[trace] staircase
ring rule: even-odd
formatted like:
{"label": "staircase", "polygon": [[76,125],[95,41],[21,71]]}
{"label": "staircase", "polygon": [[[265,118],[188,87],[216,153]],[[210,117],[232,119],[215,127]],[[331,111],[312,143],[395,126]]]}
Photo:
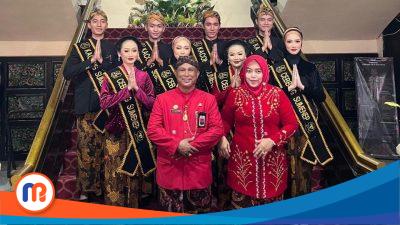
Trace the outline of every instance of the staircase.
{"label": "staircase", "polygon": [[[11,179],[14,184],[22,175],[32,171],[43,173],[50,177],[57,186],[57,198],[74,199],[78,199],[80,194],[76,187],[76,169],[77,165],[76,156],[76,131],[73,126],[75,119],[72,113],[73,100],[72,89],[69,82],[64,80],[63,76],[58,76],[51,97],[47,106],[24,167]],[[335,168],[340,168],[349,172],[352,177],[371,171],[380,167],[382,163],[366,156],[362,151],[343,118],[330,98],[329,95],[324,105],[320,110],[322,114],[323,122],[329,130],[326,135],[329,139],[329,145],[332,144],[331,149],[335,149],[336,158],[335,163],[330,164]],[[199,40],[203,34],[202,28],[167,28],[164,37],[167,42],[172,40],[175,36],[183,35],[194,41]],[[254,28],[225,28],[220,31],[220,39],[247,39],[255,34]],[[134,29],[109,29],[106,34],[106,38],[112,41],[115,41],[123,36],[130,35],[143,39],[147,36],[144,29],[136,28]],[[86,34],[86,23],[81,23],[76,32],[72,43],[79,42]],[[277,16],[276,33],[281,34],[285,26],[279,16]],[[95,0],[90,0],[82,18],[86,19],[93,7]],[[69,55],[72,47],[71,45],[66,55]],[[65,60],[62,67],[63,71]]]}

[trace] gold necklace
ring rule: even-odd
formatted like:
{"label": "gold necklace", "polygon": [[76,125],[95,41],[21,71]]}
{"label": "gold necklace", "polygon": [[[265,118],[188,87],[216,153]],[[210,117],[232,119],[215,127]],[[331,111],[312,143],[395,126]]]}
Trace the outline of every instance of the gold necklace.
{"label": "gold necklace", "polygon": [[[191,127],[189,121],[187,110],[188,110],[188,106],[186,105],[184,106],[183,121],[187,123],[188,129],[189,131],[192,136],[192,137],[196,137],[195,136],[197,133],[197,124],[195,125],[195,129],[194,133],[192,132]],[[196,113],[196,122],[197,120],[197,111]]]}
{"label": "gold necklace", "polygon": [[186,104],[184,107],[183,121],[186,122],[188,121],[187,109],[188,107]]}

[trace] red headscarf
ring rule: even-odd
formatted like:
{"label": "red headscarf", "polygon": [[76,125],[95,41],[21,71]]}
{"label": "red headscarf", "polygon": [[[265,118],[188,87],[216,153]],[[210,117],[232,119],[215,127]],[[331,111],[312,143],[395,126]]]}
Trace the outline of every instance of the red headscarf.
{"label": "red headscarf", "polygon": [[[268,83],[269,79],[269,70],[267,61],[261,56],[259,55],[251,55],[244,61],[243,66],[240,73],[240,77],[242,81],[242,85],[241,86],[245,89],[249,91],[254,95],[257,96],[262,90],[263,86],[264,86]],[[256,87],[252,87],[247,83],[246,78],[246,72],[249,64],[254,61],[257,62],[259,65],[261,69],[263,75],[262,79],[262,83],[258,86]]]}

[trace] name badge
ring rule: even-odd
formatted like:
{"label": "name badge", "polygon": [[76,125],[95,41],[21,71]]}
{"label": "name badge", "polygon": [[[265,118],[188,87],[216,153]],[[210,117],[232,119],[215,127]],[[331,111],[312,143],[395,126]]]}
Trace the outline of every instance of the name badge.
{"label": "name badge", "polygon": [[200,128],[204,128],[206,125],[206,113],[204,112],[200,112],[198,113],[197,122],[197,127]]}
{"label": "name badge", "polygon": [[180,114],[183,112],[179,109],[171,109],[171,113],[176,114]]}
{"label": "name badge", "polygon": [[171,113],[178,114],[182,113],[183,112],[179,109],[178,105],[173,105],[172,110],[171,108]]}

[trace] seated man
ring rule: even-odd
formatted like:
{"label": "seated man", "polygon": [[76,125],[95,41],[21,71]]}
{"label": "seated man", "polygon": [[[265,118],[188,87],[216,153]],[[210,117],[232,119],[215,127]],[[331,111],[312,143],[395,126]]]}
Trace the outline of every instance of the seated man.
{"label": "seated man", "polygon": [[174,89],[159,95],[155,101],[148,125],[147,133],[149,138],[157,147],[157,165],[156,179],[160,189],[160,203],[167,211],[190,213],[200,213],[209,212],[211,205],[211,190],[210,186],[212,182],[211,159],[211,153],[212,149],[223,135],[223,126],[216,100],[214,96],[200,90],[196,89],[196,82],[199,75],[198,64],[192,57],[187,56],[179,57],[176,66],[176,75],[178,86]]}

